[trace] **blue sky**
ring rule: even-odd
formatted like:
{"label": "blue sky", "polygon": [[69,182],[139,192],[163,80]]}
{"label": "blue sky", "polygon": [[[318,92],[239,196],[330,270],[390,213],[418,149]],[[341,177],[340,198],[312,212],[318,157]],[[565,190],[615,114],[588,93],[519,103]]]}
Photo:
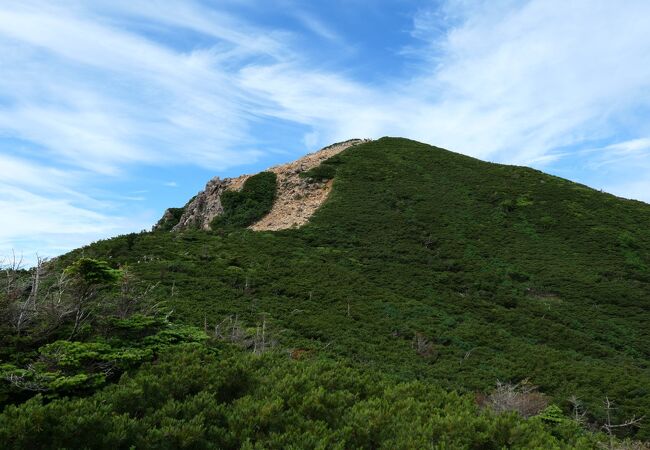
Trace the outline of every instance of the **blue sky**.
{"label": "blue sky", "polygon": [[130,0],[0,0],[0,255],[15,250],[31,261],[34,254],[53,256],[98,239],[149,228],[168,206],[181,206],[212,177],[253,173],[278,163],[288,161],[333,142],[355,137],[405,136],[487,160],[532,166],[618,195],[650,202],[650,2],[645,0],[417,1],[167,0],[140,2]]}

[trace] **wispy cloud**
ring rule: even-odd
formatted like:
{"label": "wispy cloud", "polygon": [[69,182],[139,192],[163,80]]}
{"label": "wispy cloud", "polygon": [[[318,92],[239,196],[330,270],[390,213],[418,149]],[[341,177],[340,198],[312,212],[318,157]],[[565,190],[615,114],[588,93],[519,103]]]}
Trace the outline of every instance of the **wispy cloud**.
{"label": "wispy cloud", "polygon": [[[247,54],[274,58],[278,44],[269,39],[253,39],[218,22],[209,26],[209,20],[218,16],[193,10],[188,4],[169,2],[163,12],[153,9],[140,11],[124,3],[102,4],[109,15],[100,19],[90,11],[42,2],[22,2],[12,6],[4,5],[0,17],[0,49],[9,56],[0,79],[0,90],[10,98],[9,104],[0,109],[0,129],[40,145],[47,150],[92,170],[108,173],[118,170],[126,162],[162,163],[182,160],[218,169],[256,158],[256,153],[243,151],[238,146],[255,143],[247,134],[248,124],[255,116],[251,111],[257,100],[246,95],[238,88],[235,69],[227,65]],[[145,25],[147,19],[183,24],[188,28],[225,38],[207,48],[180,50],[171,48],[128,29],[120,20],[125,13],[140,13]]]}
{"label": "wispy cloud", "polygon": [[[86,3],[27,1],[0,5],[0,51],[3,55],[3,68],[0,74],[0,184],[3,210],[9,213],[0,230],[0,252],[16,246],[30,253],[56,254],[95,239],[143,227],[144,218],[125,212],[123,202],[142,201],[141,197],[113,195],[114,205],[98,199],[93,186],[97,176],[126,176],[125,171],[137,164],[192,164],[218,170],[255,161],[261,154],[248,128],[257,118],[255,107],[261,100],[242,92],[236,75],[243,61],[275,60],[284,54],[282,43],[271,34],[256,32],[230,16],[191,2],[168,1],[153,8],[120,1]],[[211,37],[209,45],[181,49],[164,39],[167,34],[199,33]]]}
{"label": "wispy cloud", "polygon": [[305,12],[296,12],[296,17],[302,24],[306,28],[313,33],[322,38],[335,43],[342,43],[344,40],[341,35],[324,22]]}
{"label": "wispy cloud", "polygon": [[640,138],[616,143],[597,149],[587,150],[587,152],[597,154],[590,160],[590,164],[594,169],[599,169],[607,166],[634,165],[638,168],[650,169],[650,138]]}
{"label": "wispy cloud", "polygon": [[638,1],[627,2],[624,6],[608,2],[577,1],[569,2],[532,0],[528,2],[448,2],[442,10],[422,10],[414,19],[415,35],[422,44],[410,47],[408,54],[414,61],[414,76],[393,81],[389,86],[368,86],[332,73],[281,66],[250,67],[243,71],[245,83],[249,88],[262,90],[275,104],[281,117],[306,123],[317,129],[329,126],[332,135],[339,136],[353,128],[362,132],[406,135],[477,156],[517,163],[552,160],[557,148],[608,137],[638,106],[650,104],[650,3]]}
{"label": "wispy cloud", "polygon": [[14,249],[24,254],[25,262],[32,263],[35,259],[36,252],[46,257],[56,255],[94,240],[147,227],[151,219],[144,214],[131,214],[128,218],[120,213],[119,198],[113,195],[113,200],[98,199],[84,192],[82,186],[88,183],[89,173],[60,170],[21,159],[0,154],[0,210],[5,211],[0,226],[0,257],[7,255]]}
{"label": "wispy cloud", "polygon": [[[501,159],[525,161],[542,156],[556,148],[585,140],[604,137],[613,131],[613,120],[619,121],[640,105],[647,105],[650,98],[650,3],[632,0],[624,5],[603,1],[580,1],[570,2],[533,0],[526,2],[450,2],[446,8],[458,23],[450,29],[442,41],[426,41],[426,20],[420,23],[421,37],[427,45],[420,53],[428,69],[412,85],[437,105],[433,111],[445,110],[448,118],[443,129],[432,126],[437,141],[455,148]],[[432,36],[439,36],[439,22],[431,23]]]}

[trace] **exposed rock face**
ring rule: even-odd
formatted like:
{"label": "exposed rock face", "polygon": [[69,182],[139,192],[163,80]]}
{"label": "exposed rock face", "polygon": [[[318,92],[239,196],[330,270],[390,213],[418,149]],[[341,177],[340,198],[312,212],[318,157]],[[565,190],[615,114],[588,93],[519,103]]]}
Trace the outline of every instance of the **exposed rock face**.
{"label": "exposed rock face", "polygon": [[173,229],[174,231],[192,228],[208,229],[212,219],[223,212],[223,208],[221,204],[221,195],[230,184],[230,179],[222,179],[215,177],[208,182],[204,190],[198,193],[196,197],[186,206],[185,210],[178,223]]}
{"label": "exposed rock face", "polygon": [[152,229],[157,230],[169,231],[177,224],[179,219],[183,212],[183,208],[168,208],[165,212],[163,216]]}
{"label": "exposed rock face", "polygon": [[[277,189],[275,202],[270,212],[258,222],[248,227],[254,230],[279,230],[304,225],[325,200],[331,188],[332,181],[321,183],[310,183],[299,176],[300,173],[312,169],[325,160],[352,146],[370,141],[366,139],[354,139],[332,145],[310,154],[291,163],[276,166],[267,170],[277,174]],[[178,231],[193,228],[209,230],[213,219],[224,211],[221,202],[221,195],[226,190],[239,190],[250,175],[244,175],[239,177],[222,179],[215,177],[207,183],[206,188],[187,204],[179,222],[173,227],[172,231]]]}

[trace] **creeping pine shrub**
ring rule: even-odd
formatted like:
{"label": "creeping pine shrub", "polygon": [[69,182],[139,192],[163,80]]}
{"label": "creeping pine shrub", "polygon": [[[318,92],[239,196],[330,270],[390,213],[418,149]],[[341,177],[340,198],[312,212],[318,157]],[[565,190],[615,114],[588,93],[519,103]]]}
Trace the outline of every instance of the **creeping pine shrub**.
{"label": "creeping pine shrub", "polygon": [[341,158],[337,155],[336,155],[324,161],[319,165],[298,175],[302,178],[305,179],[309,182],[322,182],[330,180],[335,177],[338,167],[342,162]]}
{"label": "creeping pine shrub", "polygon": [[88,258],[80,258],[64,270],[67,275],[77,278],[77,282],[86,285],[104,285],[112,283],[118,280],[120,276],[120,271],[110,267],[107,262]]}
{"label": "creeping pine shrub", "polygon": [[0,364],[0,377],[10,388],[10,393],[41,392],[48,398],[54,398],[64,395],[76,395],[89,393],[127,370],[135,368],[143,362],[152,360],[156,355],[173,346],[180,344],[205,342],[209,337],[202,330],[189,326],[168,323],[163,319],[137,315],[127,319],[115,319],[111,321],[116,331],[108,338],[94,342],[85,342],[58,340],[39,348],[37,357],[23,367],[10,364]]}
{"label": "creeping pine shrub", "polygon": [[269,172],[262,172],[247,179],[242,187],[241,191],[225,191],[221,197],[221,201],[223,208],[223,213],[215,218],[212,222],[211,227],[215,229],[226,227],[246,227],[254,223],[259,220],[271,210],[276,196],[276,191],[277,177],[275,173]]}
{"label": "creeping pine shrub", "polygon": [[164,217],[158,222],[157,227],[157,231],[168,231],[172,230],[174,226],[178,224],[186,208],[182,207],[183,208],[168,208],[166,212]]}
{"label": "creeping pine shrub", "polygon": [[553,435],[548,424],[540,420],[526,420],[514,414],[496,415],[489,410],[479,411],[470,397],[445,391],[437,385],[420,382],[400,383],[374,372],[357,370],[330,361],[309,359],[297,361],[272,353],[256,356],[221,347],[213,351],[199,344],[183,344],[161,353],[157,360],[121,377],[119,382],[84,398],[64,398],[46,402],[39,395],[19,406],[8,406],[0,415],[0,448],[76,448],[82,445],[89,448],[270,448],[349,448],[398,449],[431,448],[562,448],[593,449],[596,444],[592,436],[579,434],[574,430]]}
{"label": "creeping pine shrub", "polygon": [[336,173],[336,167],[333,165],[324,163],[308,171],[301,173],[300,177],[311,180],[320,182],[332,179]]}

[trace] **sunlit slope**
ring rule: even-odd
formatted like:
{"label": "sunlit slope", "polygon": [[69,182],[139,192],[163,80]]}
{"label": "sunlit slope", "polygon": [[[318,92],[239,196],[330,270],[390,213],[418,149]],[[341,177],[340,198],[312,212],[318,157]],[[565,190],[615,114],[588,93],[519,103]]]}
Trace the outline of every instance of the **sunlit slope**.
{"label": "sunlit slope", "polygon": [[[348,149],[328,162],[335,181],[329,198],[306,227],[278,232],[259,232],[230,228],[180,233],[159,232],[119,237],[83,249],[84,254],[132,264],[144,278],[161,283],[157,294],[173,308],[175,320],[211,328],[230,315],[252,326],[265,318],[269,332],[281,348],[305,350],[308,355],[346,360],[361,367],[374,368],[401,379],[421,379],[459,390],[487,390],[499,379],[517,381],[527,378],[563,406],[572,394],[584,399],[595,418],[602,414],[601,405],[605,395],[617,401],[619,417],[650,414],[650,326],[650,205],[618,198],[529,168],[491,164],[406,139],[385,138]],[[645,423],[638,435],[649,439],[650,429]]]}

